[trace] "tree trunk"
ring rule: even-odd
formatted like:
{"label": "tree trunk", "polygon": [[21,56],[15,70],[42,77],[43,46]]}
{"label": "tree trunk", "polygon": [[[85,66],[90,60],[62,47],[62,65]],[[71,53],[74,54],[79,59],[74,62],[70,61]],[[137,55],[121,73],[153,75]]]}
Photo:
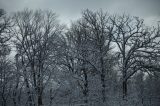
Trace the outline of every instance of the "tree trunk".
{"label": "tree trunk", "polygon": [[[29,83],[26,75],[27,75],[27,72],[25,68],[24,71],[24,80],[26,85],[28,98],[29,106],[32,106],[32,97],[31,96]],[[22,55],[22,64],[24,67],[24,60]]]}
{"label": "tree trunk", "polygon": [[33,79],[34,87],[38,86],[37,85],[36,81],[37,82],[36,78],[35,65],[33,60],[31,63],[31,67],[33,76]]}
{"label": "tree trunk", "polygon": [[84,72],[84,88],[83,93],[85,98],[84,103],[87,104],[88,102],[88,77],[85,69],[83,70]]}
{"label": "tree trunk", "polygon": [[42,78],[42,72],[43,66],[39,60],[39,66],[38,79],[37,89],[38,93],[38,106],[42,106],[43,105],[42,96],[42,81],[43,83]]}
{"label": "tree trunk", "polygon": [[105,82],[105,76],[103,72],[101,75],[102,90],[102,101],[105,102],[106,102],[105,91],[106,87]]}
{"label": "tree trunk", "polygon": [[4,96],[2,96],[2,101],[3,99],[2,104],[2,106],[6,106],[6,100]]}
{"label": "tree trunk", "polygon": [[[124,55],[123,55],[123,71],[122,72],[123,72],[123,82],[122,82],[122,89],[123,89],[123,100],[127,100],[126,96],[127,97],[127,79],[126,79],[126,76],[127,76],[127,70],[126,70],[126,66],[127,66],[125,61],[125,52],[124,52]],[[125,50],[124,50],[125,51]]]}
{"label": "tree trunk", "polygon": [[41,92],[38,96],[38,106],[42,106],[43,105],[42,100],[42,95]]}
{"label": "tree trunk", "polygon": [[123,99],[126,99],[127,93],[127,80],[124,80],[123,83]]}
{"label": "tree trunk", "polygon": [[32,99],[29,86],[28,81],[29,80],[25,79],[26,86],[27,88],[27,92],[28,98],[29,106],[32,106]]}
{"label": "tree trunk", "polygon": [[42,100],[42,87],[41,83],[42,83],[40,79],[40,76],[38,74],[38,84],[37,88],[38,98],[38,106],[42,106],[43,105]]}
{"label": "tree trunk", "polygon": [[105,88],[106,90],[105,80],[105,76],[104,63],[103,58],[101,53],[100,63],[101,61],[101,69],[102,67],[101,72],[101,79],[102,91],[101,90],[102,96],[102,101],[105,102],[106,102],[106,98],[105,93],[106,95]]}
{"label": "tree trunk", "polygon": [[16,97],[17,95],[15,91],[13,93],[13,98],[12,98],[14,106],[17,106]]}

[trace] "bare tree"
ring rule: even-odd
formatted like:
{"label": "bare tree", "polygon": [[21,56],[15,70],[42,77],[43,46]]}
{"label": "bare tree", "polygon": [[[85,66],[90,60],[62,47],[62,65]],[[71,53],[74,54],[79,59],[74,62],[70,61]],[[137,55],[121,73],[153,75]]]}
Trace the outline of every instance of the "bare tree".
{"label": "bare tree", "polygon": [[43,91],[45,87],[45,83],[43,82],[47,82],[50,78],[49,76],[45,76],[50,71],[47,71],[51,65],[47,63],[47,61],[54,53],[55,47],[54,45],[59,41],[58,38],[60,35],[63,28],[58,24],[56,18],[56,14],[49,11],[43,11],[39,10],[35,11],[36,12],[26,9],[24,11],[15,13],[14,18],[14,19],[16,26],[14,32],[15,37],[16,41],[16,45],[18,50],[18,54],[23,57],[22,58],[22,63],[25,62],[24,65],[29,68],[23,70],[27,72],[23,74],[29,73],[28,74],[27,76],[32,76],[28,78],[25,78],[32,81],[27,83],[30,83],[25,86],[27,86],[31,84],[34,89],[36,93],[37,102],[38,106],[39,106],[43,105],[42,94],[43,96]]}
{"label": "bare tree", "polygon": [[106,100],[106,74],[110,71],[111,67],[110,68],[109,63],[110,65],[109,60],[111,63],[110,59],[113,59],[110,53],[111,51],[111,45],[113,30],[113,25],[109,23],[109,14],[105,13],[101,10],[96,12],[93,12],[89,10],[85,10],[82,14],[82,16],[86,22],[87,23],[86,26],[83,27],[87,28],[90,32],[90,36],[93,41],[94,49],[96,51],[97,51],[95,56],[97,57],[97,62],[99,66],[98,66],[96,71],[98,71],[100,73],[102,89],[102,99],[104,103]]}
{"label": "bare tree", "polygon": [[[88,31],[86,31],[84,27],[81,27],[80,23],[83,23],[83,20],[78,22],[76,24],[72,24],[72,26],[70,30],[67,34],[68,40],[70,43],[71,50],[72,50],[74,55],[72,57],[70,62],[71,63],[67,65],[70,66],[72,66],[71,69],[72,72],[76,74],[76,75],[75,79],[76,78],[78,82],[78,84],[82,91],[85,99],[84,102],[85,103],[87,104],[88,102],[89,89],[88,88],[88,76],[89,70],[87,66],[88,65],[87,61],[89,54],[88,45],[90,45],[89,37],[88,35]],[[75,60],[71,60],[72,58]],[[75,61],[77,62],[74,62]],[[75,63],[72,63],[73,62]]]}
{"label": "bare tree", "polygon": [[119,63],[120,61],[120,69],[122,73],[123,98],[125,98],[127,95],[127,82],[140,68],[139,61],[140,57],[144,55],[145,54],[141,52],[147,51],[152,49],[153,50],[154,45],[152,44],[154,40],[158,37],[154,29],[152,29],[145,27],[144,22],[143,20],[138,18],[139,17],[133,17],[123,14],[125,15],[119,16],[114,16],[111,18],[110,18],[112,23],[114,26],[114,30],[115,32],[113,36],[113,42],[117,45],[119,57],[120,58]]}
{"label": "bare tree", "polygon": [[10,82],[11,80],[10,81],[11,74],[10,76],[11,72],[10,71],[11,63],[8,59],[7,57],[10,53],[9,41],[11,37],[10,34],[11,22],[10,18],[8,17],[3,9],[0,9],[0,80],[1,82],[0,87],[1,91],[0,89],[1,100],[2,106],[6,106],[7,104],[7,100],[9,96],[10,90],[11,92],[10,85],[11,84]]}
{"label": "bare tree", "polygon": [[[60,25],[57,19],[57,15],[50,11],[34,10],[25,9],[25,10],[17,12],[13,15],[12,19],[5,14],[4,10],[0,10],[0,105],[5,106],[12,105],[17,106],[21,105],[30,106],[42,106],[64,104],[72,105],[72,104],[97,105],[114,105],[130,105],[130,106],[150,104],[159,105],[159,102],[152,100],[158,100],[160,84],[157,83],[160,81],[159,75],[160,65],[160,27],[153,27],[145,26],[144,20],[124,14],[120,16],[116,15],[111,15],[101,10],[94,12],[95,11],[86,10],[82,11],[82,17],[76,21],[72,23],[70,27],[66,30],[64,26]],[[12,54],[16,54],[14,59],[12,58]],[[9,41],[13,40],[13,44]],[[11,53],[11,57],[7,58]],[[129,99],[131,96],[133,100]],[[128,88],[132,88],[129,91]]]}

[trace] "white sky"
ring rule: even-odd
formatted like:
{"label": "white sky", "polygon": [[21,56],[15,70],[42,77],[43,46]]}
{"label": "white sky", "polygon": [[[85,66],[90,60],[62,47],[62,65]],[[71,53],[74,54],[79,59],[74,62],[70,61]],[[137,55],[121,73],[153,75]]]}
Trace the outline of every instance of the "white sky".
{"label": "white sky", "polygon": [[156,21],[160,21],[160,0],[0,0],[0,8],[2,8],[6,10],[8,12],[13,12],[17,11],[22,10],[25,8],[36,9],[47,9],[52,10],[58,14],[59,15],[59,19],[64,23],[68,24],[72,20],[78,19],[81,15],[81,11],[85,9],[97,10],[101,8],[102,9],[112,14],[118,13],[119,14],[126,13],[131,15],[138,16],[141,18],[145,19],[145,22],[148,24],[154,24],[154,25],[158,22]]}

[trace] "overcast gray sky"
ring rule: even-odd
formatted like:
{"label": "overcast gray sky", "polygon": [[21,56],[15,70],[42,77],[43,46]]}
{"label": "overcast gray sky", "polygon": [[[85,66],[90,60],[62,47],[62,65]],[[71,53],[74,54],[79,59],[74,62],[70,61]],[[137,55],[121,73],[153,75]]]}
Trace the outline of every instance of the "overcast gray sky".
{"label": "overcast gray sky", "polygon": [[160,21],[160,0],[0,0],[0,8],[2,8],[6,10],[8,12],[14,12],[18,10],[23,10],[24,8],[37,9],[47,9],[52,10],[58,14],[61,21],[66,24],[70,22],[70,20],[74,20],[80,17],[81,15],[81,11],[84,9],[88,9],[86,8],[93,10],[103,9],[105,11],[109,12],[110,14],[114,14],[116,13],[121,14],[125,12],[125,13],[129,13],[131,15],[138,16],[145,19],[145,22],[148,24],[154,24],[158,21]]}

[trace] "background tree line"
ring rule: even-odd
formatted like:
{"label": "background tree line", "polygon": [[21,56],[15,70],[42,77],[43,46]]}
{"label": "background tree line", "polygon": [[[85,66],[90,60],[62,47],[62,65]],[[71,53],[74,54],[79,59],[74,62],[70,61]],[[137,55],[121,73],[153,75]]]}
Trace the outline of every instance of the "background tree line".
{"label": "background tree line", "polygon": [[82,12],[82,16],[76,21],[71,23],[69,27],[66,26],[59,23],[56,13],[49,11],[24,9],[23,11],[18,11],[13,14],[7,15],[5,11],[1,8],[0,13],[0,106],[46,106],[69,105],[83,104],[89,106],[96,106],[100,105],[109,106],[160,106],[160,93],[159,89],[160,85],[160,62],[159,58],[160,54],[160,32],[159,25],[153,27],[151,26],[146,26],[143,19],[125,14],[119,15],[112,15],[101,10],[97,11],[91,11],[87,9]]}

